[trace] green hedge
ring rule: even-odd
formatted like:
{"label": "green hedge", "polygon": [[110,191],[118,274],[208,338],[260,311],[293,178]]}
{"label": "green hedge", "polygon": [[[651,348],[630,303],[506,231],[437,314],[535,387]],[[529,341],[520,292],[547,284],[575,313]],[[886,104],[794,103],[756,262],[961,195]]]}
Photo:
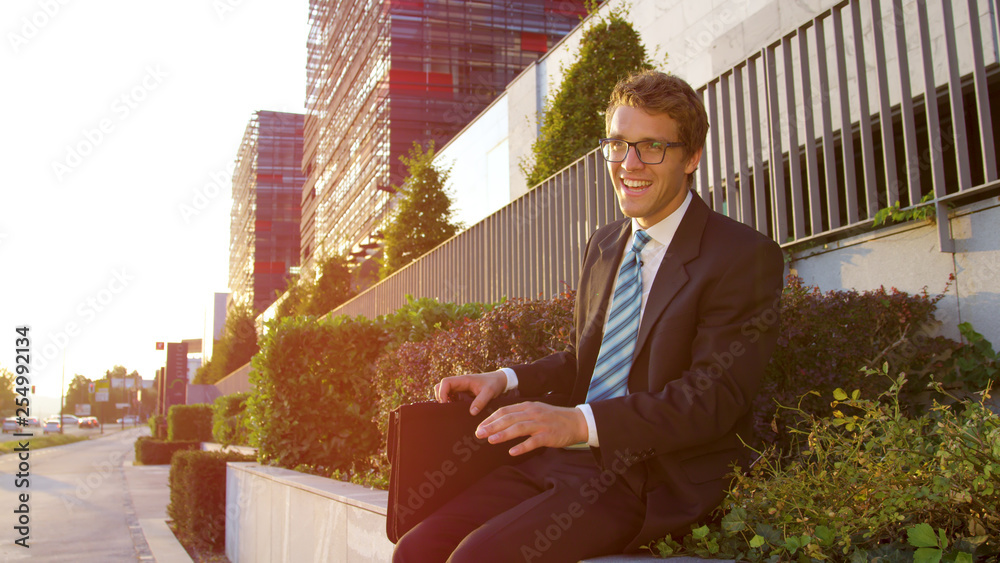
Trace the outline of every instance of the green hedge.
{"label": "green hedge", "polygon": [[372,421],[375,399],[369,380],[375,358],[386,343],[386,335],[374,322],[361,318],[339,317],[319,320],[309,317],[287,317],[279,320],[262,339],[260,352],[254,358],[249,380],[257,392],[247,400],[249,413],[255,428],[250,441],[258,449],[260,460],[289,468],[299,467],[322,474],[329,474],[336,470],[354,470],[357,460],[366,458],[378,444],[378,433]]}
{"label": "green hedge", "polygon": [[151,436],[155,439],[161,440],[166,439],[167,435],[166,428],[166,420],[164,416],[156,414],[151,416],[150,416],[147,422],[151,431]]}
{"label": "green hedge", "polygon": [[433,386],[444,377],[466,373],[480,373],[531,361],[566,348],[571,338],[575,292],[568,290],[553,298],[541,300],[516,299],[496,305],[479,319],[470,318],[454,324],[451,329],[437,332],[423,340],[402,343],[397,348],[388,350],[378,358],[374,383],[379,401],[377,420],[381,433],[385,434],[389,413],[402,404],[433,399]]}
{"label": "green hedge", "polygon": [[170,492],[170,502],[167,508],[168,514],[176,526],[177,534],[183,541],[218,552],[223,551],[225,546],[226,474],[226,463],[232,461],[253,461],[253,457],[234,453],[195,451],[182,451],[173,457],[169,476]]}
{"label": "green hedge", "polygon": [[820,417],[790,405],[788,409],[798,420],[795,441],[796,457],[783,460],[774,449],[768,449],[750,472],[737,474],[728,495],[710,524],[696,526],[684,537],[667,536],[651,546],[661,556],[692,555],[709,558],[757,562],[786,561],[827,561],[833,563],[913,561],[917,563],[999,561],[1000,538],[1000,418],[977,398],[960,400],[936,383],[935,407],[921,413],[906,413],[899,403],[901,390],[909,384],[901,373],[893,381],[884,364],[880,370],[865,369],[864,374],[889,389],[868,399],[859,391],[838,389],[823,398],[835,408],[830,416]]}
{"label": "green hedge", "polygon": [[479,317],[490,305],[473,304],[458,305],[407,296],[407,303],[393,314],[374,319],[342,316],[318,319],[308,316],[278,318],[269,322],[267,334],[260,341],[261,351],[254,357],[249,379],[255,390],[247,400],[246,415],[251,428],[250,445],[258,447],[259,461],[328,476],[345,472],[367,471],[381,440],[376,423],[376,397],[372,383],[377,355],[410,340],[421,339],[470,318]]}
{"label": "green hedge", "polygon": [[243,392],[218,397],[212,405],[213,414],[212,437],[214,442],[226,445],[249,445],[249,434],[250,430],[246,414],[246,401],[251,393]]}
{"label": "green hedge", "polygon": [[137,439],[135,443],[135,459],[139,464],[146,465],[160,465],[169,464],[174,453],[178,451],[200,449],[201,445],[201,441],[168,441],[158,440],[148,436],[144,436]]}
{"label": "green hedge", "polygon": [[[916,404],[931,372],[957,374],[960,385],[972,381],[971,369],[956,371],[951,353],[964,347],[936,334],[938,326],[933,314],[942,295],[910,294],[892,288],[867,291],[822,291],[790,276],[776,309],[769,310],[744,331],[749,341],[756,331],[778,324],[779,339],[754,404],[756,432],[763,441],[789,447],[786,416],[775,404],[797,404],[799,398],[814,390],[823,396],[807,395],[800,406],[823,417],[831,412],[827,398],[837,387],[860,389],[863,394],[878,395],[882,381],[858,371],[870,362],[888,362],[891,370],[906,371],[912,381],[902,393],[904,404]],[[388,413],[401,404],[432,398],[433,385],[447,375],[488,371],[541,357],[569,342],[573,320],[573,291],[568,291],[549,300],[515,300],[498,306],[478,320],[461,321],[421,342],[407,342],[379,356],[375,381],[379,403],[377,421],[384,434]]]}
{"label": "green hedge", "polygon": [[167,438],[171,441],[195,440],[201,442],[212,442],[212,406],[208,404],[196,404],[194,405],[175,405],[170,407],[167,417]]}

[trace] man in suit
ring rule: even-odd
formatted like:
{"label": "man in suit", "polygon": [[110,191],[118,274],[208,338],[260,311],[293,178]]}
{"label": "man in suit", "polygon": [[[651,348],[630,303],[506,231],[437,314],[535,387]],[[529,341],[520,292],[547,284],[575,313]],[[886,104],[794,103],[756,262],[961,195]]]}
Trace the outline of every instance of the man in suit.
{"label": "man in suit", "polygon": [[732,463],[746,469],[749,455],[742,442],[752,440],[751,404],[775,343],[783,265],[780,247],[756,231],[714,212],[690,190],[709,126],[701,100],[683,79],[649,70],[622,80],[614,89],[606,115],[608,138],[600,142],[624,219],[597,229],[587,244],[576,300],[574,347],[534,362],[493,372],[444,378],[436,387],[437,400],[446,403],[455,392],[473,393],[472,414],[480,412],[491,399],[515,388],[526,398],[556,391],[571,396],[568,408],[530,401],[498,409],[478,426],[477,435],[493,443],[510,442],[513,457],[542,447],[541,454],[494,471],[450,501],[399,540],[394,561],[570,561],[636,549],[668,533],[683,535],[722,501]]}

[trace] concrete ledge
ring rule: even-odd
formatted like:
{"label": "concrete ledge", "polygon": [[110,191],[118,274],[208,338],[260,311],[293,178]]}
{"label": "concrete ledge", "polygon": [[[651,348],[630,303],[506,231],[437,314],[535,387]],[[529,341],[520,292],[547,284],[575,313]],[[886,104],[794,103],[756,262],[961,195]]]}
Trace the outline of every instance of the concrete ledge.
{"label": "concrete ledge", "polygon": [[[226,501],[226,554],[231,563],[336,561],[355,562],[390,562],[394,545],[386,538],[385,527],[389,492],[364,487],[285,469],[265,466],[252,462],[229,462],[227,466]],[[585,560],[589,562],[612,563],[662,560],[647,554],[606,556]],[[669,560],[674,563],[692,563],[706,560],[693,557],[677,557]],[[712,560],[729,563],[733,560]]]}
{"label": "concrete ledge", "polygon": [[388,492],[375,490],[284,469],[264,466],[251,462],[230,462],[227,469],[226,554],[232,563],[333,561],[382,563],[390,561],[394,545],[386,538],[385,525]]}

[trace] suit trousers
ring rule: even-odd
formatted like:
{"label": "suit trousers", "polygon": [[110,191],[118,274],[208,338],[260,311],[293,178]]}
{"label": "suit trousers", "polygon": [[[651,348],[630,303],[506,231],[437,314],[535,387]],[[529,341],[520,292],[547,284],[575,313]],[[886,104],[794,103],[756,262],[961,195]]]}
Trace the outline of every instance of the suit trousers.
{"label": "suit trousers", "polygon": [[394,562],[417,563],[445,562],[506,563],[575,562],[588,557],[620,553],[640,531],[645,516],[645,503],[616,472],[599,468],[590,450],[548,449],[541,454],[523,462],[498,468],[457,496],[408,532],[398,541],[393,558]]}

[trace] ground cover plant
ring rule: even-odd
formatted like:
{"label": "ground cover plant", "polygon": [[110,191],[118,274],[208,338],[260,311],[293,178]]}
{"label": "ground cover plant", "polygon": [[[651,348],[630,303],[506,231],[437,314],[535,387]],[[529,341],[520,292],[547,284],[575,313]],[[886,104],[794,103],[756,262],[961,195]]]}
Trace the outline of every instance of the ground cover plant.
{"label": "ground cover plant", "polygon": [[748,473],[738,472],[714,523],[696,527],[682,539],[669,536],[650,547],[662,557],[685,554],[752,561],[910,561],[919,562],[997,560],[1000,554],[1000,420],[983,402],[989,395],[985,390],[974,399],[956,397],[937,381],[930,382],[937,396],[927,411],[911,415],[900,399],[908,381],[903,373],[889,380],[885,363],[880,370],[864,369],[864,375],[888,383],[888,390],[874,398],[866,398],[856,389],[849,394],[840,388],[822,399],[830,401],[832,413],[820,417],[797,406],[785,408],[799,420],[791,430],[794,456],[786,456],[771,446]]}

